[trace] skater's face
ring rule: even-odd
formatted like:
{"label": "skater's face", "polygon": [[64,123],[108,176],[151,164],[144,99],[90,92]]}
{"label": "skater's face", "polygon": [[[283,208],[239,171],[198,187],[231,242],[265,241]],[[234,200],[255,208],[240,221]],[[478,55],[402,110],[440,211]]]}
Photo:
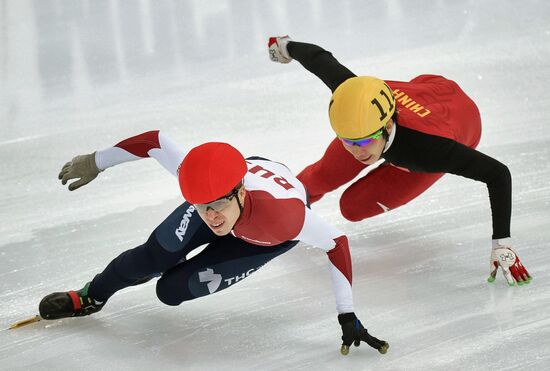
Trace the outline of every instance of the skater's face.
{"label": "skater's face", "polygon": [[[356,159],[364,164],[369,165],[374,163],[379,160],[384,149],[386,142],[385,136],[380,136],[379,138],[371,140],[368,144],[364,145],[355,145],[350,143],[346,141],[342,141],[342,144],[346,150],[352,154]],[[390,118],[390,121],[386,125],[386,129],[388,134],[392,132],[393,126],[393,122]]]}
{"label": "skater's face", "polygon": [[231,198],[220,207],[216,207],[215,209],[209,207],[205,209],[200,207],[196,207],[199,215],[208,226],[216,235],[221,236],[229,234],[240,216],[240,208],[237,199],[241,202],[239,203],[244,206],[244,202],[246,191],[244,187],[240,187],[240,188],[235,196]]}

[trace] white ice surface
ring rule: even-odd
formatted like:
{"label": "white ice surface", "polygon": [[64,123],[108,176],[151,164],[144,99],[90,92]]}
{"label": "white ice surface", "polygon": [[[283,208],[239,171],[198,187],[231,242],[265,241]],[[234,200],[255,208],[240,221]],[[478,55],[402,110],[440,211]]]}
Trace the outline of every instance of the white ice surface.
{"label": "white ice surface", "polygon": [[479,106],[483,120],[483,136],[479,149],[509,165],[514,180],[512,232],[514,244],[534,280],[529,286],[508,288],[501,275],[493,285],[487,284],[491,229],[487,191],[483,184],[448,175],[411,204],[359,224],[347,222],[338,214],[339,191],[327,196],[313,208],[350,236],[354,265],[355,310],[372,334],[390,342],[390,351],[383,356],[364,345],[344,357],[339,354],[340,335],[324,252],[301,245],[269,264],[249,278],[226,291],[174,307],[165,306],[155,297],[154,282],[115,294],[103,311],[91,317],[39,323],[13,331],[0,331],[0,370],[168,370],[185,369],[208,370],[368,369],[387,370],[550,370],[550,278],[547,263],[550,235],[550,3],[546,1],[295,1],[55,1],[3,0],[0,4],[0,325],[4,327],[36,312],[39,300],[49,292],[79,288],[120,252],[142,243],[167,214],[181,202],[176,181],[151,159],[110,169],[85,188],[71,193],[56,180],[60,167],[74,156],[109,146],[122,139],[150,129],[160,129],[187,147],[209,140],[228,140],[248,155],[260,155],[286,163],[296,172],[319,157],[332,137],[326,113],[330,90],[295,62],[282,66],[267,59],[267,36],[288,33],[297,40],[316,43],[330,50],[354,72],[393,80],[408,79],[422,73],[439,73],[459,82]]}

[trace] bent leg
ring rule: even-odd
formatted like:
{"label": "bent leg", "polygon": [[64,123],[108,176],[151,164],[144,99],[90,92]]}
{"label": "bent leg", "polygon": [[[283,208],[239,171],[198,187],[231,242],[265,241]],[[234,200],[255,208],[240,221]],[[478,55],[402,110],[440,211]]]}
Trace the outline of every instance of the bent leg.
{"label": "bent leg", "polygon": [[145,282],[147,277],[160,274],[179,263],[192,250],[207,243],[214,241],[218,238],[206,225],[195,210],[193,206],[186,202],[174,211],[159,225],[144,244],[124,252],[117,257],[105,268],[103,272],[95,276],[90,285],[89,292],[90,296],[99,301],[105,301],[117,291],[140,282]]}
{"label": "bent leg", "polygon": [[348,220],[353,221],[359,221],[399,207],[414,199],[426,190],[440,178],[445,174],[441,173],[421,173],[409,172],[390,165],[379,167],[354,183],[343,193],[340,202],[340,207],[342,215]]}
{"label": "bent leg", "polygon": [[309,195],[311,203],[318,201],[326,193],[334,190],[353,179],[366,166],[354,158],[343,146],[339,139],[335,138],[330,144],[321,159],[314,163],[308,166],[298,174],[297,178],[303,183]]}
{"label": "bent leg", "polygon": [[157,296],[164,303],[168,305],[178,305],[182,302],[215,293],[225,289],[241,281],[260,268],[269,261],[291,249],[299,241],[290,241],[271,247],[253,245],[235,237],[228,235],[209,244],[201,253],[189,260],[181,263],[167,271],[157,283]]}

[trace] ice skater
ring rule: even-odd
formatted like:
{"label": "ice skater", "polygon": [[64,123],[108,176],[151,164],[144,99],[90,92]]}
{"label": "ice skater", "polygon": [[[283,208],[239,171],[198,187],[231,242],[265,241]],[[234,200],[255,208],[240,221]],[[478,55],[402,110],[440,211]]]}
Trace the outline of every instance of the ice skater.
{"label": "ice skater", "polygon": [[380,166],[355,182],[344,191],[340,199],[340,211],[346,219],[356,222],[399,207],[414,199],[426,190],[447,172],[486,183],[491,206],[493,231],[489,282],[494,282],[499,266],[509,285],[530,283],[531,278],[511,244],[510,231],[512,188],[511,174],[504,164],[476,150],[481,134],[481,121],[477,106],[454,81],[435,75],[421,75],[408,82],[382,80],[367,76],[357,76],[335,59],[331,53],[316,45],[293,41],[287,36],[269,38],[268,47],[270,59],[285,64],[295,59],[324,82],[333,93],[328,106],[329,119],[336,136],[320,160],[306,167],[297,177],[306,187],[312,203],[317,201],[325,194],[352,180],[366,167],[375,164]]}
{"label": "ice skater", "polygon": [[[229,288],[252,274],[269,261],[288,251],[301,241],[324,250],[328,257],[339,322],[343,331],[341,353],[347,354],[352,343],[358,345],[363,340],[383,354],[387,351],[389,344],[370,335],[354,314],[352,291],[352,266],[347,237],[310,210],[305,188],[285,165],[259,157],[244,158],[238,150],[226,143],[212,142],[206,143],[187,151],[158,131],[151,131],[124,140],[112,147],[89,154],[76,157],[62,167],[59,177],[64,185],[71,179],[78,179],[68,185],[69,190],[75,190],[91,181],[107,168],[127,162],[152,157],[177,178],[185,201],[170,214],[153,232],[144,244],[123,252],[79,291],[57,292],[46,296],[39,305],[40,316],[45,319],[84,316],[100,311],[112,295],[123,288],[145,282],[156,276],[160,276],[156,285],[156,294],[163,303],[173,306]],[[191,259],[186,260],[186,254],[204,244],[208,246]]]}

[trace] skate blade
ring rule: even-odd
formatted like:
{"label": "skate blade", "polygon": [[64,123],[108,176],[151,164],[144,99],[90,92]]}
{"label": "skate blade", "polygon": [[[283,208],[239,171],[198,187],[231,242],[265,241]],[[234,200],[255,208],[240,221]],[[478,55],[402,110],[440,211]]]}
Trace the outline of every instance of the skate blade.
{"label": "skate blade", "polygon": [[43,319],[40,315],[36,315],[32,317],[27,319],[16,322],[10,325],[9,328],[5,329],[6,330],[10,330],[17,329],[24,326],[37,322],[41,321]]}

